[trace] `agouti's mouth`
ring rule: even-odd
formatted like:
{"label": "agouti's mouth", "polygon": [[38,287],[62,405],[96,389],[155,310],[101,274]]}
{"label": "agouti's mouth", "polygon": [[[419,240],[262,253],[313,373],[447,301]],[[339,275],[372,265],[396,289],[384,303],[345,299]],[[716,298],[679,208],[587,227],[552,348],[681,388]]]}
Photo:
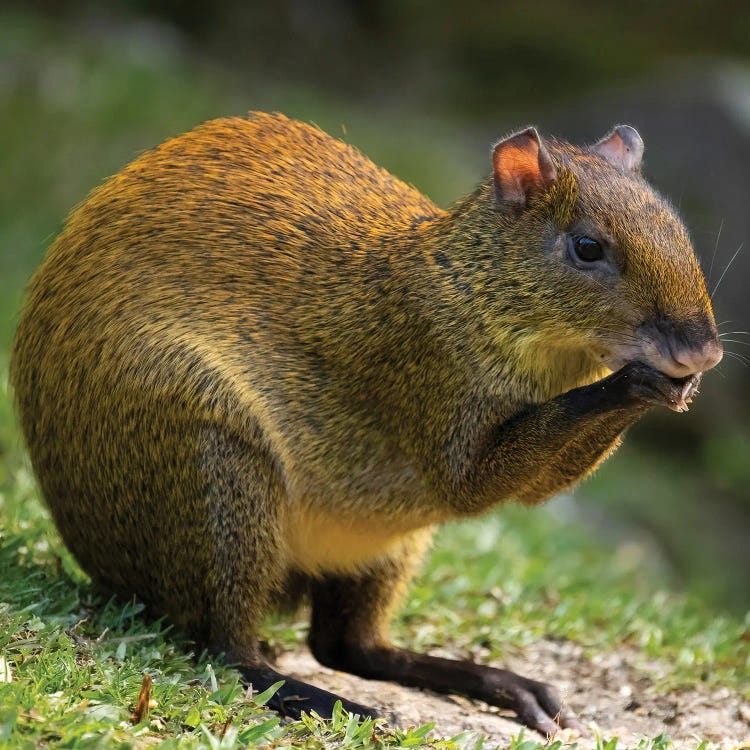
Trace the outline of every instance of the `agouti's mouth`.
{"label": "agouti's mouth", "polygon": [[674,380],[686,381],[693,376],[698,376],[717,365],[723,357],[723,348],[718,338],[709,337],[689,342],[685,337],[673,337],[656,334],[650,335],[651,330],[641,325],[631,343],[613,346],[609,352],[600,356],[602,360],[613,372],[632,361],[640,361],[648,364],[655,369]]}
{"label": "agouti's mouth", "polygon": [[689,407],[698,391],[703,372],[696,372],[676,377],[670,372],[663,369],[640,352],[633,356],[633,352],[628,351],[629,357],[623,356],[624,352],[607,352],[601,351],[596,354],[604,365],[614,373],[630,362],[640,361],[658,370],[681,388],[680,399],[669,407],[676,412],[683,412],[688,411]]}
{"label": "agouti's mouth", "polygon": [[636,330],[636,343],[640,345],[644,359],[653,367],[671,378],[681,378],[702,373],[715,367],[723,358],[723,348],[712,321],[707,319],[699,325],[688,324],[680,325],[666,319],[641,324]]}

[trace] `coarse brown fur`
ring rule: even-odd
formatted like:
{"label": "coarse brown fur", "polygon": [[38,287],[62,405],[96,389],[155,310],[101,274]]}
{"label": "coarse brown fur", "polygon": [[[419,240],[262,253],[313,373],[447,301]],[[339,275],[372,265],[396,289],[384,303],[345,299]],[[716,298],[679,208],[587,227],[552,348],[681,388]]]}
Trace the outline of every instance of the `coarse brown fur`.
{"label": "coarse brown fur", "polygon": [[[64,540],[93,579],[126,597],[137,593],[149,606],[243,663],[257,662],[256,625],[283,595],[291,579],[308,581],[317,594],[311,643],[322,660],[345,661],[314,621],[337,622],[324,603],[346,595],[352,618],[341,625],[343,641],[388,647],[387,624],[437,522],[480,512],[507,498],[536,504],[586,475],[618,445],[620,433],[646,409],[599,411],[576,423],[561,395],[593,383],[646,349],[637,328],[663,318],[674,327],[714,331],[710,302],[687,235],[671,209],[636,172],[621,171],[588,150],[547,141],[558,178],[519,214],[501,209],[492,179],[446,212],[348,146],[311,126],[275,114],[211,121],[144,154],[96,190],[71,216],[34,277],[15,341],[11,377],[35,473]],[[564,265],[562,237],[572,227],[608,236],[621,271],[616,280],[603,282]]]}

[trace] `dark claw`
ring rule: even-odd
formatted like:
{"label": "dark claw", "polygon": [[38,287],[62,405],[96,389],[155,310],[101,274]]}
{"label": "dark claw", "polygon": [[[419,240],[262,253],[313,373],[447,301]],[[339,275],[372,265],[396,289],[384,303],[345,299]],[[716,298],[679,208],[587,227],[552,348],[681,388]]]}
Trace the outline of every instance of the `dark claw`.
{"label": "dark claw", "polygon": [[528,726],[549,737],[554,735],[560,728],[558,724],[550,718],[540,706],[536,698],[533,694],[522,689],[518,689],[514,696],[514,705],[513,707],[521,721]]}
{"label": "dark claw", "polygon": [[563,707],[561,698],[554,688],[544,683],[528,679],[504,670],[497,670],[494,676],[498,683],[493,704],[510,708],[516,712],[520,721],[548,737],[552,736],[562,727],[573,729],[583,734],[585,729],[572,712]]}
{"label": "dark claw", "polygon": [[560,717],[559,722],[561,727],[575,731],[580,735],[584,736],[587,735],[586,727],[580,722],[574,714],[570,713],[563,713]]}
{"label": "dark claw", "polygon": [[562,701],[557,690],[550,686],[543,683],[530,681],[532,688],[541,706],[549,715],[553,717],[559,726],[564,728],[573,729],[582,734],[585,734],[585,728],[577,718],[574,713],[562,705]]}
{"label": "dark claw", "polygon": [[692,402],[693,397],[698,393],[698,389],[701,381],[702,372],[687,378],[683,386],[682,395],[683,400],[686,404]]}

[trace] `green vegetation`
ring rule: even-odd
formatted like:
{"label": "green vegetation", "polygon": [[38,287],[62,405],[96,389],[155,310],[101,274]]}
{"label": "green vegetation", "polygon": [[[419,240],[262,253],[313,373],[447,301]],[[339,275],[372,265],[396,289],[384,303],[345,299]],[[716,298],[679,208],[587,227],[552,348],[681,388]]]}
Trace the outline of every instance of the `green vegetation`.
{"label": "green vegetation", "polygon": [[[467,188],[481,169],[457,149],[447,149],[440,130],[405,117],[397,144],[381,135],[403,119],[383,113],[374,121],[364,113],[301,90],[269,86],[239,93],[237,81],[217,86],[223,75],[131,30],[89,39],[83,30],[64,33],[28,16],[0,14],[0,108],[13,116],[0,118],[0,245],[0,538],[0,746],[140,747],[164,740],[163,746],[219,748],[274,743],[299,747],[481,747],[481,741],[471,733],[443,741],[431,740],[430,726],[402,731],[339,714],[330,723],[311,718],[284,725],[238,684],[236,673],[198,653],[163,624],[145,621],[138,603],[108,601],[97,595],[61,543],[38,496],[15,425],[6,383],[9,345],[24,284],[69,209],[95,185],[142,149],[217,113],[242,113],[246,108],[279,109],[314,120],[333,133],[341,132],[340,113],[346,112],[348,136],[381,163],[413,180],[441,202]],[[671,581],[642,548],[618,538],[595,539],[599,530],[574,518],[555,515],[570,506],[558,500],[549,511],[505,508],[483,519],[445,528],[395,627],[398,640],[420,648],[481,649],[481,658],[497,658],[542,636],[573,639],[593,652],[624,643],[665,662],[664,687],[701,683],[732,686],[750,696],[750,622],[708,611],[697,597],[660,593]],[[640,458],[634,452],[609,466],[583,493],[590,507],[606,495],[617,504],[624,485],[634,494],[700,492],[687,478],[636,476]],[[268,622],[265,637],[277,648],[295,648],[304,638],[304,617],[298,622]],[[145,673],[152,676],[154,705],[148,717],[132,725],[129,718]],[[719,448],[717,456],[745,483],[747,466]],[[519,734],[512,750],[534,750],[542,745]],[[669,740],[658,736],[638,750],[666,750]]]}
{"label": "green vegetation", "polygon": [[[137,602],[121,603],[98,596],[61,544],[23,463],[16,466],[0,500],[2,531],[0,551],[0,649],[10,681],[0,681],[0,739],[12,738],[13,746],[107,747],[122,742],[134,746],[160,739],[187,747],[231,747],[275,742],[302,747],[330,744],[345,747],[389,746],[412,747],[435,743],[428,737],[429,727],[404,732],[338,715],[331,724],[312,718],[283,725],[238,684],[236,673],[192,650],[191,644],[169,632],[163,623],[146,621]],[[668,665],[663,676],[664,687],[702,683],[732,686],[750,695],[750,648],[744,623],[704,612],[695,601],[661,593],[652,580],[636,590],[632,583],[643,562],[622,549],[611,552],[574,527],[541,510],[506,508],[485,518],[445,528],[395,627],[399,640],[423,648],[438,646],[462,653],[480,646],[483,658],[497,657],[543,636],[574,639],[593,652],[626,643]],[[276,648],[298,648],[305,634],[302,621],[267,623],[265,637]],[[129,719],[145,673],[153,677],[153,706],[148,719],[131,725]],[[475,747],[477,736],[467,735],[437,743],[437,747]],[[525,750],[539,747],[535,740],[516,743]],[[658,737],[652,747],[668,747]]]}

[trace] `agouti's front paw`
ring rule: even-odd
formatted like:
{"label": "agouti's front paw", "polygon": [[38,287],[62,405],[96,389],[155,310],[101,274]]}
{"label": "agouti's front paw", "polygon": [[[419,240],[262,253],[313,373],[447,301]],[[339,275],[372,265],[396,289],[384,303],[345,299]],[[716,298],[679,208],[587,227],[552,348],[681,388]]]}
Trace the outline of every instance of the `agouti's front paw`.
{"label": "agouti's front paw", "polygon": [[683,378],[671,378],[647,364],[639,362],[630,362],[610,377],[612,386],[616,389],[627,403],[646,406],[661,405],[678,412],[687,411],[700,383],[700,373]]}

